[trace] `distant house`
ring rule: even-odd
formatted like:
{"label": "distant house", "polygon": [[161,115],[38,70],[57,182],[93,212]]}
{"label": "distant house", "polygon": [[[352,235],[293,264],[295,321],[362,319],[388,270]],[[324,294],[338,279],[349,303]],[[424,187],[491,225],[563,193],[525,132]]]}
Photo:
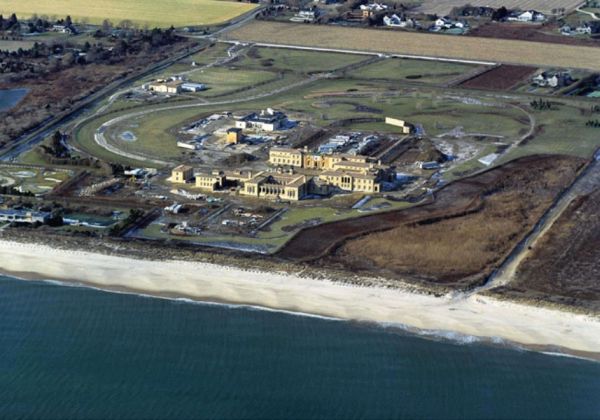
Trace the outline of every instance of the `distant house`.
{"label": "distant house", "polygon": [[53,25],[52,30],[54,32],[64,33],[69,34],[74,34],[77,32],[76,31],[72,26],[60,25]]}
{"label": "distant house", "polygon": [[590,35],[596,32],[596,27],[588,23],[584,23],[576,27],[566,24],[560,27],[560,33],[567,36],[580,35]]}
{"label": "distant house", "polygon": [[400,17],[394,13],[392,16],[387,16],[387,15],[383,17],[383,22],[385,26],[394,27],[407,28],[412,28],[417,26],[417,22],[411,18],[407,19],[404,17]]}
{"label": "distant house", "polygon": [[430,29],[430,31],[437,32],[450,30],[457,29],[463,32],[468,28],[468,24],[465,22],[454,20],[448,17],[443,17],[435,20],[434,23]]}
{"label": "distant house", "polygon": [[0,222],[6,222],[25,223],[29,224],[40,223],[46,223],[50,218],[50,213],[46,212],[35,212],[27,210],[0,210]]}
{"label": "distant house", "polygon": [[515,12],[508,17],[508,21],[529,22],[542,22],[546,20],[546,16],[542,13],[534,10],[529,10],[522,12]]}
{"label": "distant house", "polygon": [[384,4],[374,2],[376,3],[364,4],[360,5],[360,9],[362,14],[363,19],[367,19],[375,14],[383,11],[388,9],[388,6]]}
{"label": "distant house", "polygon": [[316,20],[318,18],[319,14],[319,10],[315,8],[314,9],[306,10],[302,10],[297,13],[291,18],[290,17],[290,21],[295,22],[312,22]]}
{"label": "distant house", "polygon": [[558,88],[570,85],[574,81],[569,71],[560,71],[558,72],[543,72],[536,75],[532,78],[532,85],[540,87],[545,87]]}

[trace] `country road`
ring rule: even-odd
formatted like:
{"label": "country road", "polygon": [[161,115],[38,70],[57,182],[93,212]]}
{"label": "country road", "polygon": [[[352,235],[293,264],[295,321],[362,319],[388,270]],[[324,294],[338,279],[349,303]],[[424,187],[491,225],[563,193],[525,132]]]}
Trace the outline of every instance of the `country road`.
{"label": "country road", "polygon": [[[176,62],[181,60],[202,50],[204,45],[199,46],[176,56],[150,66],[141,72],[121,80],[117,80],[93,94],[78,104],[71,110],[48,119],[33,129],[26,132],[12,142],[10,147],[0,151],[0,161],[12,161],[41,142],[56,130],[64,125],[72,122],[107,98],[109,98],[109,103],[102,108],[106,109],[124,90],[120,90],[125,86],[172,65]],[[263,7],[259,7],[230,21],[228,25],[210,34],[199,36],[189,36],[189,38],[204,39],[209,40],[221,34],[237,28],[252,20],[262,11]],[[186,37],[186,34],[179,34]]]}
{"label": "country road", "polygon": [[577,12],[588,15],[592,17],[592,19],[596,20],[600,20],[600,19],[595,13],[587,11],[581,9],[581,6],[579,6],[576,10]]}
{"label": "country road", "polygon": [[54,131],[66,124],[72,122],[89,110],[108,97],[113,101],[118,95],[120,89],[148,75],[168,67],[180,60],[201,51],[205,46],[200,45],[181,54],[155,64],[136,74],[113,82],[99,91],[91,95],[82,102],[78,103],[75,108],[63,114],[60,114],[46,121],[32,131],[27,132],[14,140],[8,149],[0,151],[0,161],[12,161],[25,152],[31,149],[40,143]]}

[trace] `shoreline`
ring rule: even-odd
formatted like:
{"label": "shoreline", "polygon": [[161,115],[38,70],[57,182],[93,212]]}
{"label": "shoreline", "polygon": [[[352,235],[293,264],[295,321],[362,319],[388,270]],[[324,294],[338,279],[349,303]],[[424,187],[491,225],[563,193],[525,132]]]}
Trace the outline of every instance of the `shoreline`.
{"label": "shoreline", "polygon": [[406,331],[442,337],[456,335],[470,337],[493,343],[500,340],[533,350],[550,353],[562,353],[588,359],[600,360],[600,318],[500,300],[487,296],[475,295],[464,298],[439,297],[417,293],[409,288],[364,287],[325,280],[305,278],[296,274],[250,270],[204,262],[146,260],[81,251],[58,249],[44,245],[0,240],[1,273],[22,279],[56,281],[77,286],[87,286],[108,291],[137,294],[173,299],[188,299],[199,302],[254,307],[297,314],[396,326]]}

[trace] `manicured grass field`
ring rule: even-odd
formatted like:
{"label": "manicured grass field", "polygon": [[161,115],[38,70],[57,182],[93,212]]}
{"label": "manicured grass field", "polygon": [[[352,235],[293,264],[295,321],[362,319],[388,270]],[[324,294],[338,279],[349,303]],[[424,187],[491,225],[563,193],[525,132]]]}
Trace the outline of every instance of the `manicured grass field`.
{"label": "manicured grass field", "polygon": [[401,31],[368,29],[327,25],[310,25],[260,21],[256,21],[230,32],[226,35],[228,39],[249,42],[261,42],[297,46],[305,46],[418,56],[424,56],[454,59],[461,59],[524,65],[590,69],[600,70],[600,48],[489,38],[465,37]]}
{"label": "manicured grass field", "polygon": [[253,86],[270,80],[275,81],[277,78],[277,74],[272,72],[267,71],[239,69],[240,70],[222,67],[214,67],[188,74],[190,81],[206,84],[208,88],[202,95],[210,97],[238,90],[238,89]]}
{"label": "manicured grass field", "polygon": [[367,60],[370,56],[348,54],[320,52],[279,48],[265,48],[255,47],[249,51],[244,59],[235,64],[248,68],[283,71],[288,71],[300,73],[306,73],[332,71],[356,63]]}
{"label": "manicured grass field", "polygon": [[380,79],[396,81],[405,81],[429,83],[444,83],[450,81],[467,72],[475,68],[475,66],[471,65],[456,63],[432,61],[391,58],[382,62],[377,62],[350,72],[347,76],[363,79]]}
{"label": "manicured grass field", "polygon": [[99,25],[104,19],[108,19],[117,24],[125,19],[140,25],[147,25],[151,27],[168,27],[172,25],[176,27],[196,25],[207,25],[225,22],[253,9],[255,5],[241,2],[209,0],[172,0],[168,1],[154,0],[101,0],[89,1],[67,0],[1,0],[0,5],[0,13],[5,16],[15,13],[20,17],[28,17],[34,14],[61,17],[69,15],[76,21],[85,21]]}
{"label": "manicured grass field", "polygon": [[600,129],[585,126],[586,120],[594,120],[599,118],[595,115],[581,115],[589,111],[591,102],[566,102],[561,105],[555,106],[554,110],[532,111],[537,121],[538,131],[533,139],[523,144],[504,157],[501,162],[511,160],[521,156],[540,153],[561,154],[572,155],[590,159],[596,149],[600,148]]}

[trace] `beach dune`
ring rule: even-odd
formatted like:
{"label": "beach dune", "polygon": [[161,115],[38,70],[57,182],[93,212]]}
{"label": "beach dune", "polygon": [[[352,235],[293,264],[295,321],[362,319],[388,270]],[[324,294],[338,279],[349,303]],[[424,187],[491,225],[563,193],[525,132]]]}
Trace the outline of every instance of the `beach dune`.
{"label": "beach dune", "polygon": [[44,279],[87,284],[109,290],[125,290],[158,296],[185,297],[196,300],[249,305],[337,318],[399,325],[405,328],[425,330],[434,334],[446,335],[450,334],[504,340],[528,346],[566,349],[573,353],[600,353],[600,318],[497,300],[486,296],[442,297],[415,293],[408,290],[372,287],[362,287],[280,273],[252,271],[200,262],[139,260],[132,258],[57,249],[48,246],[7,241],[0,241],[0,268],[3,272],[30,279]]}

